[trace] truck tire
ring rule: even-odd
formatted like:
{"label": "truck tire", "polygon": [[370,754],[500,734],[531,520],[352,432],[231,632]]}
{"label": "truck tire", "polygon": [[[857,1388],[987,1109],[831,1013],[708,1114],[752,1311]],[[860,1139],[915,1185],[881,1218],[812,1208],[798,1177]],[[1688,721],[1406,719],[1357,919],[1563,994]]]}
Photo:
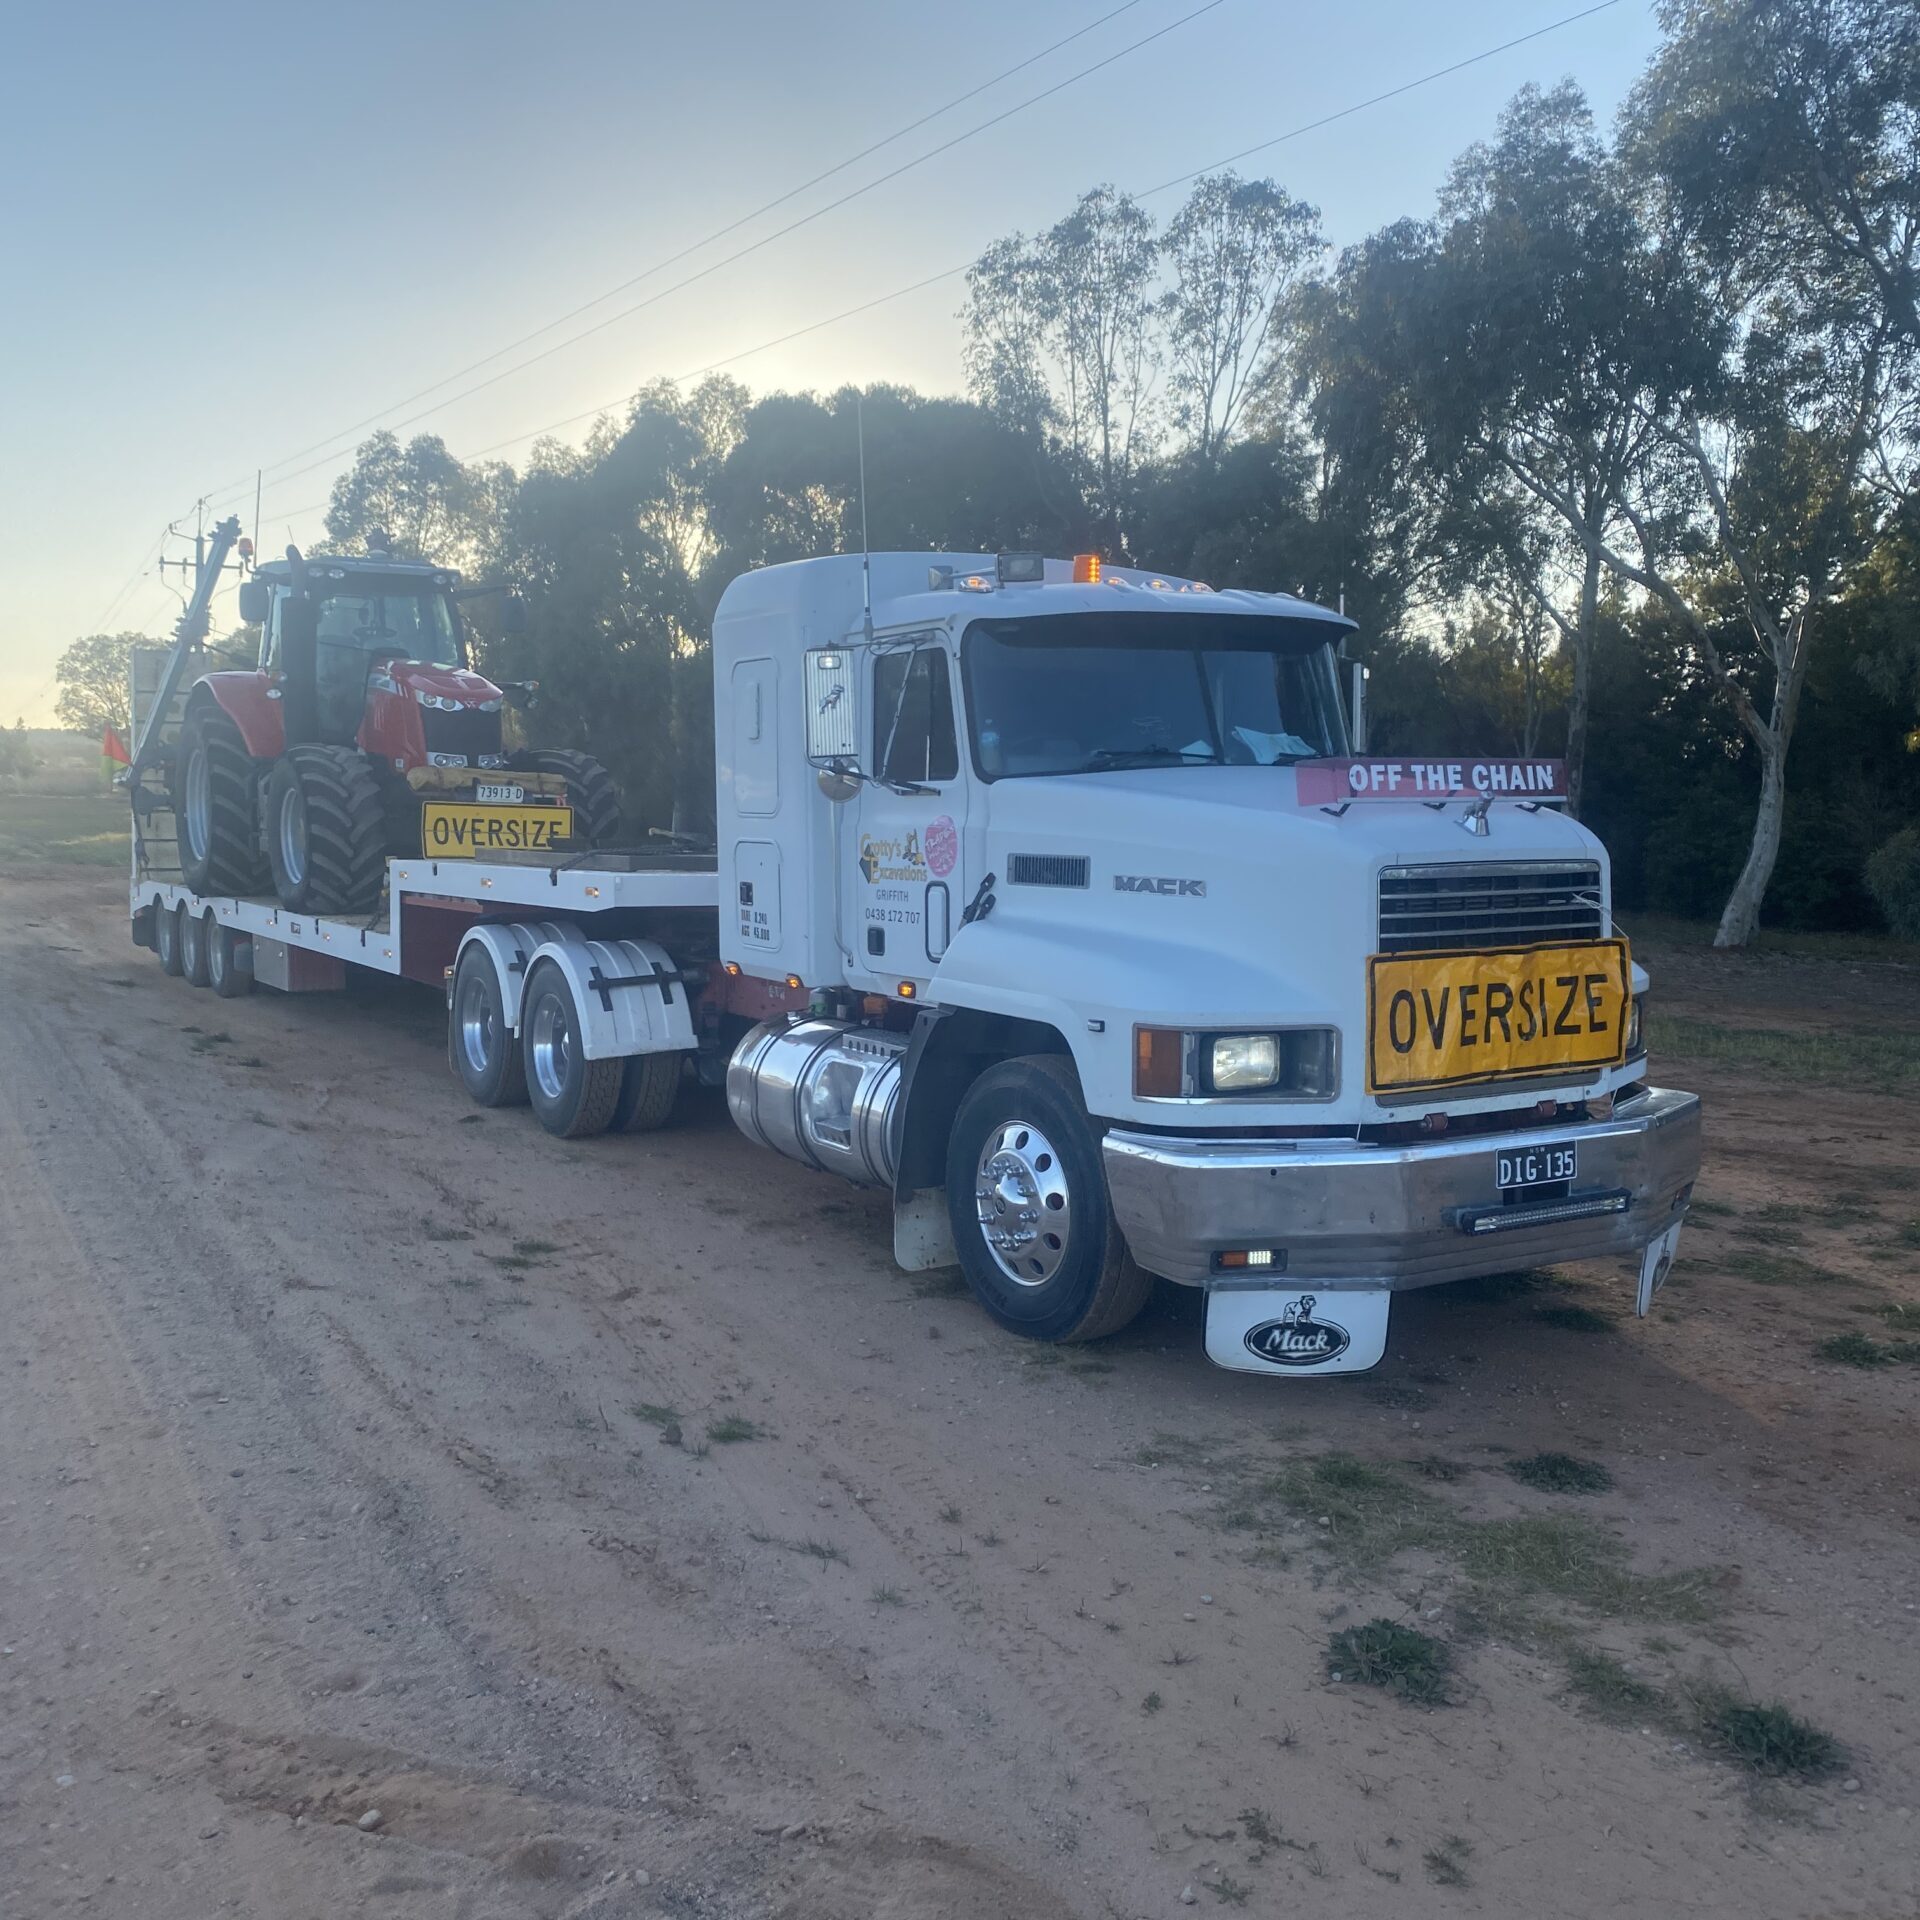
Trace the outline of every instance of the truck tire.
{"label": "truck tire", "polygon": [[1135,1264],[1113,1219],[1096,1128],[1087,1113],[1073,1065],[1057,1055],[1036,1055],[1000,1062],[979,1075],[960,1102],[949,1140],[946,1179],[951,1231],[971,1291],[991,1316],[1011,1332],[1047,1341],[1087,1341],[1115,1332],[1134,1319],[1150,1295],[1154,1281]]}
{"label": "truck tire", "polygon": [[253,990],[254,980],[250,937],[216,921],[210,915],[207,930],[207,966],[210,985],[219,997],[231,998],[244,996]]}
{"label": "truck tire", "polygon": [[623,831],[621,798],[609,772],[596,758],[574,751],[533,749],[514,754],[512,764],[516,769],[560,776],[567,781],[567,800],[574,817],[573,844],[578,847],[606,848],[619,845]]}
{"label": "truck tire", "polygon": [[205,701],[186,716],[176,756],[172,802],[176,818],[180,864],[185,883],[201,896],[238,896],[262,892],[268,871],[257,840],[259,770],[234,720],[218,706]]}
{"label": "truck tire", "polygon": [[473,943],[463,952],[455,970],[448,1015],[448,1051],[451,1066],[474,1101],[485,1108],[524,1104],[529,1101],[521,1043],[506,1021],[499,979],[491,957],[484,947]]}
{"label": "truck tire", "polygon": [[185,905],[173,908],[155,904],[154,941],[156,955],[166,975],[177,977],[182,974],[181,929]]}
{"label": "truck tire", "polygon": [[179,935],[182,974],[193,987],[204,988],[211,984],[208,956],[208,934],[212,916],[210,911],[197,915],[183,904]]}
{"label": "truck tire", "polygon": [[266,784],[265,835],[275,891],[283,907],[310,914],[369,915],[377,908],[386,869],[386,825],[379,787],[365,757],[358,750],[304,743],[291,748],[273,768]]}
{"label": "truck tire", "polygon": [[524,991],[520,1039],[528,1098],[544,1130],[560,1138],[583,1138],[606,1131],[620,1099],[626,1061],[618,1057],[588,1060],[582,1052],[583,1029],[567,978],[556,964],[542,960],[529,975]]}
{"label": "truck tire", "polygon": [[620,1094],[610,1125],[612,1131],[637,1133],[658,1130],[669,1123],[676,1105],[683,1078],[684,1055],[677,1051],[629,1056],[625,1061]]}

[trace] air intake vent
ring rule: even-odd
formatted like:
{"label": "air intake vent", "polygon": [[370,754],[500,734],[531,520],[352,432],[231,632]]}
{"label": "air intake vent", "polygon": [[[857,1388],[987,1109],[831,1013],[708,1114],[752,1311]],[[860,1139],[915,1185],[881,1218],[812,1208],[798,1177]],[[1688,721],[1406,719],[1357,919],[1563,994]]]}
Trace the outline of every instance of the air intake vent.
{"label": "air intake vent", "polygon": [[1385,869],[1380,876],[1379,947],[1385,953],[1473,950],[1602,938],[1606,933],[1600,870],[1596,863],[1459,863]]}
{"label": "air intake vent", "polygon": [[1087,889],[1090,883],[1090,862],[1087,856],[1013,853],[1008,860],[1008,881],[1012,884]]}

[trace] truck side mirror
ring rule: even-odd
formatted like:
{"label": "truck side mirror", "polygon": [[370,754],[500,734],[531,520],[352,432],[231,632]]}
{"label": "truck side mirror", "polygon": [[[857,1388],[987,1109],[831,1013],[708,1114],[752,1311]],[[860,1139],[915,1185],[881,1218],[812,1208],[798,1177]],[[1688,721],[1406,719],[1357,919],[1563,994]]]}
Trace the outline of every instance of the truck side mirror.
{"label": "truck side mirror", "polygon": [[249,625],[264,625],[269,615],[272,597],[270,583],[257,579],[242,580],[238,589],[238,610],[241,621]]}
{"label": "truck side mirror", "polygon": [[808,759],[819,768],[836,761],[851,762],[856,758],[858,737],[855,656],[847,647],[810,650],[805,656],[806,743]]}
{"label": "truck side mirror", "polygon": [[503,637],[522,637],[528,632],[528,611],[525,601],[518,594],[510,594],[504,597],[501,609],[500,626]]}

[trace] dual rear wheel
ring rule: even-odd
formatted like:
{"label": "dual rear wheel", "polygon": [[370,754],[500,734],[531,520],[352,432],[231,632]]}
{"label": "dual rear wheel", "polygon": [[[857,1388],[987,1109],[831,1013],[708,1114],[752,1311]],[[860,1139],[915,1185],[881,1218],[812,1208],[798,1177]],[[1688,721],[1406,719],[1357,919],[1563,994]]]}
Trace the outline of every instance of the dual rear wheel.
{"label": "dual rear wheel", "polygon": [[484,1107],[530,1104],[544,1129],[561,1138],[579,1138],[606,1131],[650,1131],[666,1125],[677,1102],[684,1060],[677,1052],[589,1060],[584,1051],[583,1025],[567,975],[550,960],[536,964],[524,983],[518,1033],[509,1025],[496,966],[486,948],[474,943],[465,949],[456,967],[449,1007],[449,1059],[471,1097]]}
{"label": "dual rear wheel", "polygon": [[165,973],[186,979],[191,986],[210,988],[223,999],[251,993],[254,983],[251,937],[219,921],[211,908],[196,914],[184,901],[172,909],[156,908],[155,949]]}

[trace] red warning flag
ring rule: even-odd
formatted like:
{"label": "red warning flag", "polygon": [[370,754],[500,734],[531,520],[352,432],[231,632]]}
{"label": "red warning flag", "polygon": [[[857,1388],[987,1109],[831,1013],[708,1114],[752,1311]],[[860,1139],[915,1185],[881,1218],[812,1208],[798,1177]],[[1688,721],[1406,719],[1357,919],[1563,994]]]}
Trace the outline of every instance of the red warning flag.
{"label": "red warning flag", "polygon": [[131,765],[131,755],[115,729],[109,725],[104,729],[102,744],[103,757],[124,765]]}

